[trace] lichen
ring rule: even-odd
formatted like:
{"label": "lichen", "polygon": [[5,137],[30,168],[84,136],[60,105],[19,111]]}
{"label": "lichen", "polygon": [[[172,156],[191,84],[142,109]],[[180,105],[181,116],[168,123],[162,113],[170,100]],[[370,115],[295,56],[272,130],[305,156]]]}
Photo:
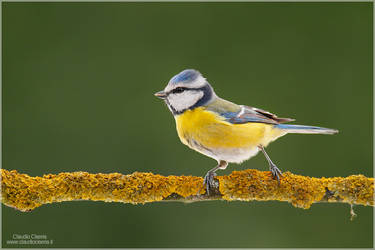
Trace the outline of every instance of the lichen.
{"label": "lichen", "polygon": [[[163,176],[150,173],[141,173],[137,172],[127,175],[116,173],[104,174],[100,173],[94,174],[83,172],[48,174],[41,177],[31,177],[25,174],[21,174],[14,170],[10,171],[1,169],[1,199],[4,204],[22,211],[30,211],[44,204],[63,201],[82,200],[129,203],[134,204],[170,200],[195,201],[200,200],[221,199],[229,201],[239,200],[246,201],[256,200],[261,201],[273,200],[290,202],[294,206],[307,209],[315,202],[325,201],[332,202],[344,202],[352,204],[374,205],[374,180],[361,175],[355,175],[344,178],[340,177],[326,178],[315,178],[300,176],[287,172],[283,174],[280,184],[272,178],[270,172],[254,170],[235,171],[227,176],[218,176],[219,186],[218,192],[207,196],[202,177],[186,176]],[[328,189],[331,195],[326,196]]]}
{"label": "lichen", "polygon": [[272,200],[285,201],[290,202],[293,206],[308,209],[314,202],[321,202],[326,193],[327,188],[333,194],[327,202],[343,202],[353,204],[370,205],[374,206],[374,179],[366,177],[362,175],[354,175],[344,178],[340,177],[326,178],[319,178],[307,177],[293,174],[289,172],[284,173],[280,185],[271,176],[270,172],[263,172],[251,169],[242,171],[234,171],[231,175],[218,177],[220,181],[220,191],[223,196],[222,198],[226,200],[242,200],[247,201],[256,200],[261,201]]}

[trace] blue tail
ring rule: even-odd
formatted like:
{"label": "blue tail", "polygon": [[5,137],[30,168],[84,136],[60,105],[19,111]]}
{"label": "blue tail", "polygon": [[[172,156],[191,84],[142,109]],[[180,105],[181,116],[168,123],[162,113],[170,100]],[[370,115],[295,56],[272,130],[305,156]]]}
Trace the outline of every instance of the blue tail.
{"label": "blue tail", "polygon": [[299,125],[283,124],[278,124],[274,127],[287,131],[285,132],[290,133],[311,134],[333,134],[338,133],[338,130],[320,127],[310,126]]}

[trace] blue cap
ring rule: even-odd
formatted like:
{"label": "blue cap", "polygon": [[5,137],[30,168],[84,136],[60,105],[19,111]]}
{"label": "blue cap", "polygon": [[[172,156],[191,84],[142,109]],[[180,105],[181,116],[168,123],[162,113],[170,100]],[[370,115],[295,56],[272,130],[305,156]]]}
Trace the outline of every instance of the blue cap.
{"label": "blue cap", "polygon": [[199,72],[193,69],[187,69],[172,77],[169,83],[174,84],[176,84],[182,82],[187,83],[192,82],[196,80],[200,74]]}

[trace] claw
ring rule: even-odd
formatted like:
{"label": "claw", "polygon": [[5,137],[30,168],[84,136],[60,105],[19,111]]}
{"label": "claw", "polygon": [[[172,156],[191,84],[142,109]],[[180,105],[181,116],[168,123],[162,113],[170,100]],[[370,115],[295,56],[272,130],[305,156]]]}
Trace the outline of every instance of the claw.
{"label": "claw", "polygon": [[274,179],[277,179],[278,183],[279,186],[280,184],[280,175],[282,178],[282,173],[272,161],[266,152],[263,146],[261,145],[258,146],[258,147],[263,153],[267,160],[269,164],[270,170]]}
{"label": "claw", "polygon": [[206,190],[208,196],[209,194],[209,190],[213,188],[215,184],[214,179],[215,175],[216,176],[218,175],[214,172],[209,171],[209,173],[208,171],[204,178],[203,185],[206,185]]}
{"label": "claw", "polygon": [[278,169],[276,165],[272,164],[270,164],[270,170],[274,179],[277,179],[278,183],[279,186],[280,184],[280,177],[282,177],[283,176],[281,171]]}

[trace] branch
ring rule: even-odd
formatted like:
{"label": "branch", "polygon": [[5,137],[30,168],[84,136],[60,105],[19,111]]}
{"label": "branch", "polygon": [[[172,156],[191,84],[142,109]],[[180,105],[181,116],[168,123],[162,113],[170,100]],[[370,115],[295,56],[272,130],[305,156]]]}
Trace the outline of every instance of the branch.
{"label": "branch", "polygon": [[201,177],[189,176],[164,176],[137,172],[127,175],[117,173],[105,174],[92,174],[85,172],[80,172],[49,174],[42,177],[31,177],[25,174],[20,174],[15,170],[9,171],[1,168],[1,202],[6,205],[22,211],[30,211],[44,204],[56,202],[83,200],[130,203],[134,204],[161,201],[179,201],[188,202],[209,200],[246,201],[256,200],[261,201],[273,200],[290,202],[293,206],[307,209],[315,202],[340,202],[344,203],[374,206],[374,179],[359,175],[354,175],[347,177],[317,178],[300,176],[288,172],[284,173],[280,185],[271,176],[270,172],[254,170],[235,171],[226,176],[217,176],[215,186],[207,196]]}

